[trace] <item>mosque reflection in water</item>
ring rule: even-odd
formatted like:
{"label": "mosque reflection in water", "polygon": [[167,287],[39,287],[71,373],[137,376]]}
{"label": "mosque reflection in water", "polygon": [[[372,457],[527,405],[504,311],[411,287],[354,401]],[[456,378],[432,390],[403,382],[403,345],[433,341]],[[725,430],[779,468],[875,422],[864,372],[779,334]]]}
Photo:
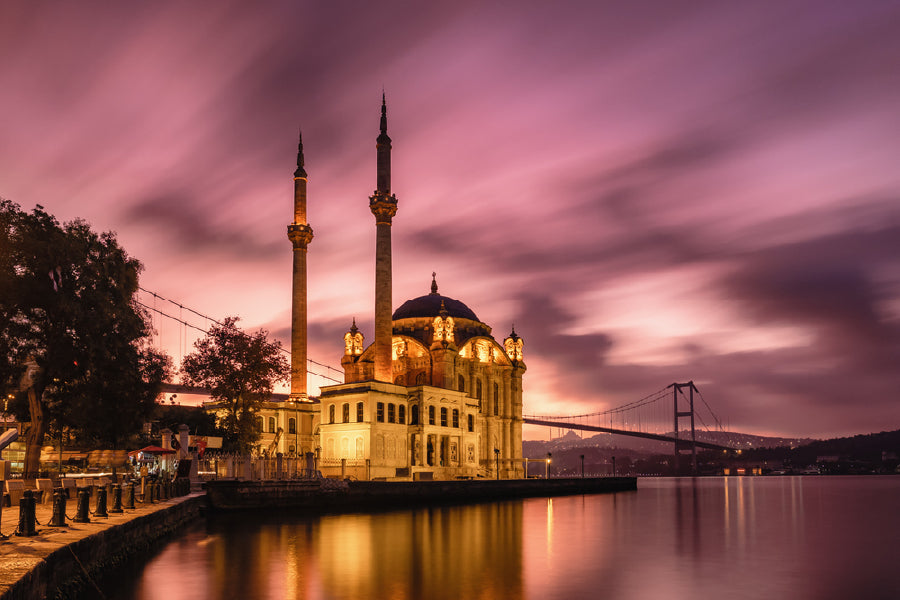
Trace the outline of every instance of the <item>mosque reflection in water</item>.
{"label": "mosque reflection in water", "polygon": [[474,506],[441,507],[400,512],[336,515],[301,519],[280,514],[266,518],[233,516],[212,519],[206,529],[193,531],[170,546],[149,565],[129,597],[138,598],[156,596],[177,568],[178,590],[182,597],[201,598],[523,598],[522,538],[523,508],[521,501]]}

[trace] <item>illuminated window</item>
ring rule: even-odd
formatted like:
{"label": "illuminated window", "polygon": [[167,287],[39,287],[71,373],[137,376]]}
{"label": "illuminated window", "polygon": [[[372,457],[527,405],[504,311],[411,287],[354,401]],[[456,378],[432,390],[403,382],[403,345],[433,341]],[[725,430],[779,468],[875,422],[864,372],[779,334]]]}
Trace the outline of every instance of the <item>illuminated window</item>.
{"label": "illuminated window", "polygon": [[459,428],[459,413],[458,409],[454,409],[452,413],[452,427],[455,428]]}
{"label": "illuminated window", "polygon": [[470,415],[467,415],[467,419],[468,431],[470,432],[474,432],[474,417],[472,414],[468,414]]}
{"label": "illuminated window", "polygon": [[410,406],[410,420],[409,425],[419,425],[419,407],[416,403]]}
{"label": "illuminated window", "polygon": [[349,403],[344,403],[342,406],[342,423],[346,423],[350,422],[350,408]]}
{"label": "illuminated window", "polygon": [[269,432],[271,433],[275,433],[276,431],[276,419],[273,417],[269,417],[268,420]]}
{"label": "illuminated window", "polygon": [[463,392],[465,392],[465,379],[463,375],[458,375],[458,391]]}
{"label": "illuminated window", "polygon": [[296,434],[296,419],[291,417],[288,421],[288,433],[291,434]]}
{"label": "illuminated window", "polygon": [[428,407],[429,417],[429,425],[435,425],[435,408],[434,406],[430,406]]}
{"label": "illuminated window", "polygon": [[443,428],[448,426],[448,412],[446,407],[442,407],[440,410],[440,424]]}
{"label": "illuminated window", "polygon": [[385,418],[384,403],[382,402],[377,402],[376,420],[379,422],[384,422]]}
{"label": "illuminated window", "polygon": [[406,409],[405,405],[399,405],[398,408],[398,423],[403,424],[405,424],[406,414]]}
{"label": "illuminated window", "polygon": [[497,383],[493,383],[493,413],[496,417],[499,413],[499,405],[500,401],[499,396],[499,387]]}
{"label": "illuminated window", "polygon": [[329,423],[331,424],[335,423],[335,406],[336,405],[333,404],[329,405]]}
{"label": "illuminated window", "polygon": [[388,422],[393,423],[395,422],[395,406],[393,403],[389,403],[387,409],[388,407]]}
{"label": "illuminated window", "polygon": [[364,406],[363,402],[358,402],[356,406],[356,422],[364,422]]}

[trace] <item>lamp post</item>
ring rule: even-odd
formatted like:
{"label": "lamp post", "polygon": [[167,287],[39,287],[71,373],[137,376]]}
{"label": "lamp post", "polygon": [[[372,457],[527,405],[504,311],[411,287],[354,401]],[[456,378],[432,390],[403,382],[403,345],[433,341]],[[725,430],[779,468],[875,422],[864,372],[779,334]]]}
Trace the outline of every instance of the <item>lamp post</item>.
{"label": "lamp post", "polygon": [[613,475],[615,478],[616,474],[616,460],[615,456],[612,456],[612,465]]}
{"label": "lamp post", "polygon": [[499,470],[499,453],[500,453],[499,449],[495,448],[494,449],[495,456],[496,472],[496,479],[499,480],[500,471]]}
{"label": "lamp post", "polygon": [[581,477],[584,478],[584,463],[585,455],[583,454],[580,455],[581,465]]}
{"label": "lamp post", "polygon": [[549,472],[550,462],[551,464],[552,453],[547,452],[547,455],[545,473],[545,478],[549,480]]}

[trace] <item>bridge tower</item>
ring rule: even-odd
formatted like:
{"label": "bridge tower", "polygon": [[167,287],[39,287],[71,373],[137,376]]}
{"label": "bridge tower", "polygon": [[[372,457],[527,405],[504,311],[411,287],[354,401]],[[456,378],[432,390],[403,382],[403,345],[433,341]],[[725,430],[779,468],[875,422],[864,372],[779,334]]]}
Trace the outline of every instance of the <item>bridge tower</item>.
{"label": "bridge tower", "polygon": [[[667,386],[673,390],[673,401],[674,423],[673,437],[675,438],[674,447],[674,456],[676,469],[680,471],[681,456],[688,451],[691,453],[691,466],[693,474],[697,475],[696,439],[694,415],[694,392],[696,388],[692,380],[686,383],[673,383]],[[679,430],[680,422],[685,419],[689,419],[690,427],[690,438],[682,439]],[[683,388],[688,388],[688,396],[684,399]],[[682,406],[679,410],[679,395],[683,398],[681,402]],[[684,403],[688,403],[687,410],[684,410]],[[685,428],[682,432],[686,434],[689,431]]]}

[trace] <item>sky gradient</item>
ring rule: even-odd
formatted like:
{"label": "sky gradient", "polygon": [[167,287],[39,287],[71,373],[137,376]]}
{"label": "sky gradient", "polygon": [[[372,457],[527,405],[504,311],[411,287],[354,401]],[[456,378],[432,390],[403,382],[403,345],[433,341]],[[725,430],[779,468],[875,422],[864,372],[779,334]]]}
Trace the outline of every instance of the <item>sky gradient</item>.
{"label": "sky gradient", "polygon": [[[900,5],[894,2],[669,3],[655,2],[392,3],[304,2],[3,3],[0,12],[0,194],[28,209],[39,203],[62,220],[84,217],[97,230],[113,230],[129,253],[144,262],[142,286],[211,316],[238,315],[246,328],[264,327],[289,347],[291,251],[285,228],[291,219],[297,131],[302,127],[309,183],[309,221],[316,235],[309,248],[310,358],[339,366],[345,332],[354,316],[369,344],[372,340],[375,230],[367,199],[375,186],[375,147],[382,87],[386,91],[398,212],[393,225],[394,306],[428,292],[434,270],[442,294],[465,301],[501,342],[513,323],[525,342],[525,414],[574,414],[603,410],[644,396],[674,381],[693,380],[730,429],[750,433],[827,437],[900,428]],[[157,321],[157,341],[179,361],[197,333]]]}

